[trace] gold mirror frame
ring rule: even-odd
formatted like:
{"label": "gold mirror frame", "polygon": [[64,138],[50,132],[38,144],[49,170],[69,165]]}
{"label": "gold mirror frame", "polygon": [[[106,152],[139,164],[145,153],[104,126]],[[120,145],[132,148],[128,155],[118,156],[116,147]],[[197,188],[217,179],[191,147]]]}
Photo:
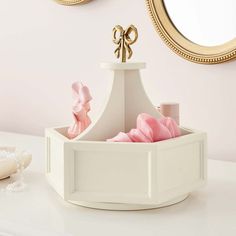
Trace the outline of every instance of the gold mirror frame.
{"label": "gold mirror frame", "polygon": [[60,4],[65,5],[69,5],[67,6],[71,5],[84,4],[92,0],[54,0]]}
{"label": "gold mirror frame", "polygon": [[164,0],[146,0],[147,8],[148,6],[149,13],[156,29],[162,39],[167,45],[169,47],[177,54],[186,59],[193,62],[201,64],[216,64],[225,62],[236,58],[236,39],[229,41],[224,44],[217,46],[207,47],[209,46],[202,46],[194,43],[189,40],[182,35],[175,27],[169,17],[164,4]]}

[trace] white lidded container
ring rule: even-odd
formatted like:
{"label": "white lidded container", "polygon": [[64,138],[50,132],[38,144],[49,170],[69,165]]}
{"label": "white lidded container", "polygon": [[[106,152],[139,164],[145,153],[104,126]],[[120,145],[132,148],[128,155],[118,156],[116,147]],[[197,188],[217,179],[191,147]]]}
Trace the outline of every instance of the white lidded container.
{"label": "white lidded container", "polygon": [[110,94],[97,121],[91,124],[87,130],[73,140],[68,139],[65,135],[68,127],[63,127],[46,129],[46,154],[47,162],[46,174],[49,182],[52,186],[66,201],[80,205],[94,208],[116,210],[134,210],[156,208],[173,204],[183,200],[193,191],[203,185],[206,181],[207,158],[206,149],[206,134],[192,129],[181,128],[182,135],[176,138],[153,143],[114,143],[106,142],[106,139],[116,136],[120,131],[127,132],[136,126],[136,119],[139,114],[145,112],[157,118],[163,117],[150,102],[143,88],[139,70],[146,67],[144,63],[103,63],[102,68],[114,71],[114,77],[111,86]]}

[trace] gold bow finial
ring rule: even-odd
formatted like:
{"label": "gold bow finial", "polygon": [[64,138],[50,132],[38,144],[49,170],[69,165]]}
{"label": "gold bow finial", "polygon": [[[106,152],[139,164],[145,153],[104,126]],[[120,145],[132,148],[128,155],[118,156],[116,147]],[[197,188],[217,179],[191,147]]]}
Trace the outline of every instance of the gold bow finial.
{"label": "gold bow finial", "polygon": [[[125,31],[122,26],[118,25],[113,28],[113,42],[118,45],[118,46],[114,52],[117,58],[120,58],[121,56],[121,61],[126,63],[126,59],[130,59],[132,56],[133,52],[130,46],[136,42],[138,38],[138,32],[137,28],[133,25],[130,25]],[[132,39],[131,37],[132,33],[134,35]]]}

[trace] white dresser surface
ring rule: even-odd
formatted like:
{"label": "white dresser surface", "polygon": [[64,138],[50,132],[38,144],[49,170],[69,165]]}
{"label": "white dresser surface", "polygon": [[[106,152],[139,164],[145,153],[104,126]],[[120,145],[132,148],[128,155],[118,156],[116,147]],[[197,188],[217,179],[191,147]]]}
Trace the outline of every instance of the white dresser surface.
{"label": "white dresser surface", "polygon": [[114,236],[152,236],[178,235],[181,236],[232,236],[236,235],[236,163],[209,160],[208,173],[209,178],[207,186],[191,194],[189,198],[183,202],[170,207],[154,210],[127,212],[120,212],[96,210],[80,207],[64,202],[47,183],[44,176],[44,138],[17,134],[5,133],[0,132],[0,145],[5,145],[16,146],[27,150],[33,154],[33,161],[29,168],[25,171],[25,181],[28,187],[24,192],[12,193],[1,191],[13,179],[8,179],[0,182],[0,236],[36,236],[40,235],[47,236],[68,236],[89,235],[107,236],[105,235]]}

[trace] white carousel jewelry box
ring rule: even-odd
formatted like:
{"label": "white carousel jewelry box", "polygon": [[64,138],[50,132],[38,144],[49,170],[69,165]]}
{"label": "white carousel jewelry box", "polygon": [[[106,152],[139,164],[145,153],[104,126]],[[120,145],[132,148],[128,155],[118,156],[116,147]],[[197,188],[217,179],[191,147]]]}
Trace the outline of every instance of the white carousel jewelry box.
{"label": "white carousel jewelry box", "polygon": [[188,195],[206,182],[207,157],[206,152],[206,134],[201,132],[190,129],[181,128],[182,135],[176,138],[154,143],[112,143],[104,141],[114,136],[121,131],[127,132],[132,128],[136,127],[136,119],[139,114],[145,112],[157,118],[162,116],[150,102],[143,88],[139,70],[145,67],[145,63],[103,63],[101,67],[114,71],[114,76],[111,86],[110,93],[98,120],[74,140],[69,140],[65,135],[68,127],[46,129],[46,150],[47,164],[46,173],[48,180],[55,190],[68,202],[84,206],[103,209],[122,210],[130,210],[147,209],[161,207],[176,203],[185,199]]}

